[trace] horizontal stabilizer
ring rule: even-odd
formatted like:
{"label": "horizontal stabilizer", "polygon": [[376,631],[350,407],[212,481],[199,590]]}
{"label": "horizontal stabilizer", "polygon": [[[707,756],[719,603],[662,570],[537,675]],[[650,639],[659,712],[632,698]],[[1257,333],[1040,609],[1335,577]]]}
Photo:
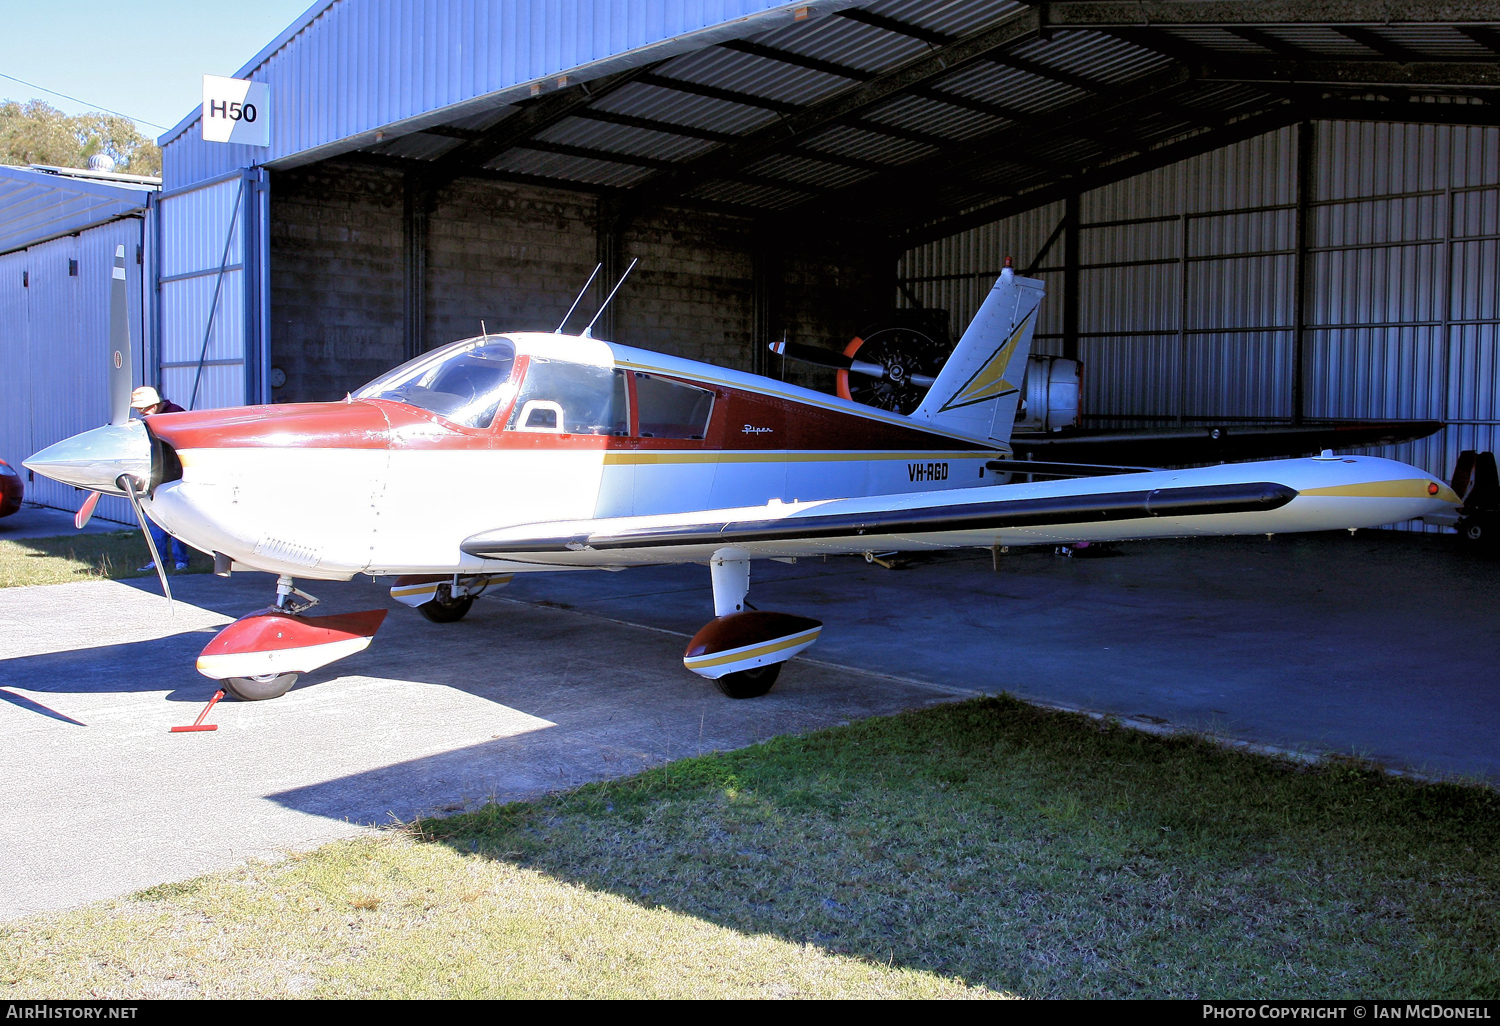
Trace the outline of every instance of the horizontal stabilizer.
{"label": "horizontal stabilizer", "polygon": [[988,460],[986,470],[998,473],[1068,478],[1095,477],[1151,472],[1159,468],[1094,464],[1065,463],[1029,460]]}
{"label": "horizontal stabilizer", "polygon": [[1294,425],[1195,426],[1168,428],[1086,430],[1034,438],[1018,437],[1012,440],[1016,454],[1043,460],[1107,463],[1117,461],[1164,466],[1277,457],[1293,457],[1331,449],[1336,451],[1397,444],[1429,436],[1444,426],[1438,421],[1369,421]]}

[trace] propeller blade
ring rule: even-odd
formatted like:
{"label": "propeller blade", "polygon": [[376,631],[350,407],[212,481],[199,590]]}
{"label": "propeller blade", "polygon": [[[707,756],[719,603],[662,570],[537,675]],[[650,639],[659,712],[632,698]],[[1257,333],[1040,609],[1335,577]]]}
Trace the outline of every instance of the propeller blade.
{"label": "propeller blade", "polygon": [[823,348],[782,340],[770,343],[771,352],[799,361],[838,370],[848,370],[853,362],[850,357]]}
{"label": "propeller blade", "polygon": [[117,425],[127,423],[129,419],[131,394],[133,387],[133,371],[128,306],[125,255],[125,246],[119,245],[116,250],[111,291],[109,352],[110,356],[109,376],[110,424]]}
{"label": "propeller blade", "polygon": [[75,515],[74,521],[76,529],[82,530],[90,520],[93,514],[102,493],[95,491],[89,494]]}
{"label": "propeller blade", "polygon": [[[855,359],[849,356],[819,347],[787,341],[777,341],[770,344],[771,351],[798,361],[838,370],[843,370],[869,377],[884,379],[892,379],[887,369],[883,364]],[[933,376],[913,374],[905,379],[919,387],[930,387],[936,380]]]}
{"label": "propeller blade", "polygon": [[121,475],[120,481],[134,510],[146,541],[165,596],[169,603],[169,607],[175,617],[175,608],[172,604],[173,600],[163,562],[150,531],[149,525],[139,501],[134,480],[128,475]]}

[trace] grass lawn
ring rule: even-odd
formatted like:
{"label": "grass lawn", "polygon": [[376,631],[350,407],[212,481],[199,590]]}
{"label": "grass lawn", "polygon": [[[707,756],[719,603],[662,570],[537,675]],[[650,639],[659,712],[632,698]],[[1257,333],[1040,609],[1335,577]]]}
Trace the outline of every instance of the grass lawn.
{"label": "grass lawn", "polygon": [[949,705],[692,759],[530,803],[491,807],[139,894],[128,899],[0,927],[0,996],[25,998],[188,994],[405,996],[940,995],[1243,997],[1494,997],[1500,994],[1500,797],[1486,788],[1412,783],[1342,761],[1307,767],[1227,750],[1195,739],[1155,737],[999,698]]}
{"label": "grass lawn", "polygon": [[[122,530],[117,532],[78,534],[47,538],[0,540],[0,588],[65,583],[84,580],[119,579],[156,575],[154,571],[138,571],[150,558],[146,543],[139,530]],[[212,560],[203,554],[189,549],[189,573],[211,572]]]}

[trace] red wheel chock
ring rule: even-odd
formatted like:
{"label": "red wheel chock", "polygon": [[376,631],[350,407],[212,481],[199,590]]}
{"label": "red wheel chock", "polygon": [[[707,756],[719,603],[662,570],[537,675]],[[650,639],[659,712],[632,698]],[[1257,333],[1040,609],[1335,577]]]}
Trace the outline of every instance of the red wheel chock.
{"label": "red wheel chock", "polygon": [[206,706],[191,725],[170,727],[168,732],[186,732],[209,731],[217,730],[217,724],[203,724],[204,720],[215,705],[224,695],[224,690],[217,690]]}

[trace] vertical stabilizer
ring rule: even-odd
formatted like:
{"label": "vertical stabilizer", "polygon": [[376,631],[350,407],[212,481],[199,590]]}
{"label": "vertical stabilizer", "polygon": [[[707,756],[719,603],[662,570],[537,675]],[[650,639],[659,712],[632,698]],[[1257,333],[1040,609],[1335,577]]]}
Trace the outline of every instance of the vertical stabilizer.
{"label": "vertical stabilizer", "polygon": [[1004,269],[920,405],[910,416],[940,428],[987,440],[1008,441],[1014,422],[1036,320],[1036,312],[1045,290],[1043,281],[1019,277],[1008,267]]}

